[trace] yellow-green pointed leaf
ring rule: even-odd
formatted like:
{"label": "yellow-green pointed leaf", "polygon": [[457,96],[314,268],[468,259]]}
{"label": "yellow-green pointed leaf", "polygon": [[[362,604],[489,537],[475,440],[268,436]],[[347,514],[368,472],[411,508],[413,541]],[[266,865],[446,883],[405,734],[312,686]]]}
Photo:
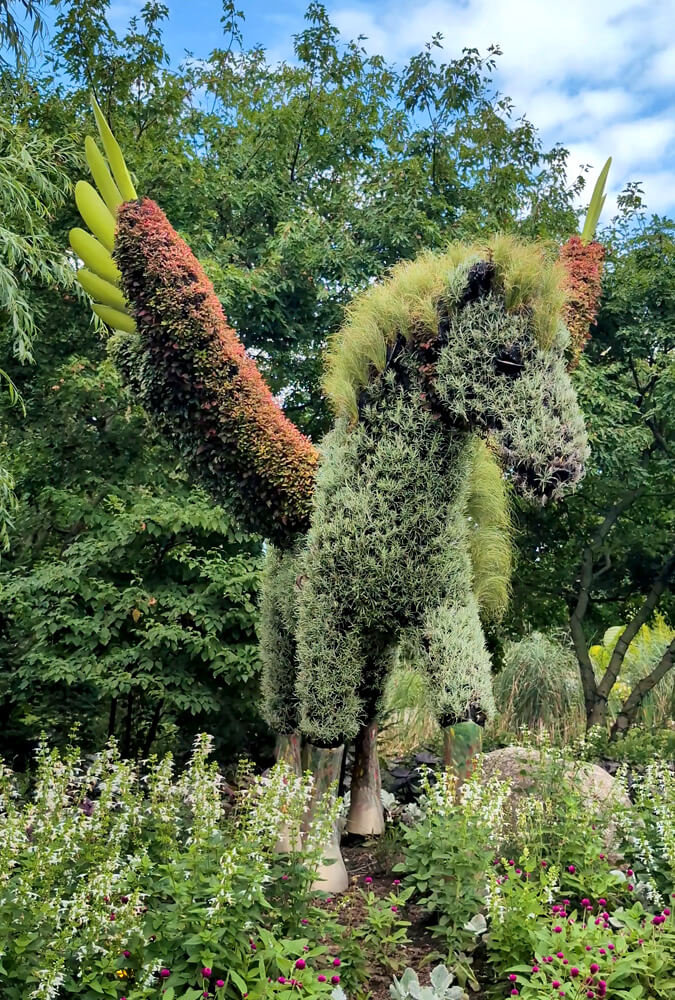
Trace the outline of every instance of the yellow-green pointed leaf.
{"label": "yellow-green pointed leaf", "polygon": [[121,194],[111,175],[107,164],[95,141],[91,136],[86,136],[85,141],[85,154],[95,184],[107,207],[114,216],[118,207],[123,201]]}
{"label": "yellow-green pointed leaf", "polygon": [[119,288],[85,268],[81,268],[77,273],[77,278],[82,287],[91,297],[94,301],[104,304],[123,312],[127,312],[127,304],[123,294]]}
{"label": "yellow-green pointed leaf", "polygon": [[75,187],[75,200],[79,211],[84,221],[97,239],[110,251],[114,250],[115,228],[115,219],[100,196],[92,185],[84,181],[78,181]]}
{"label": "yellow-green pointed leaf", "polygon": [[125,201],[135,200],[137,195],[130,176],[121,150],[95,98],[92,95],[92,105],[97,125],[112,174],[122,196]]}
{"label": "yellow-green pointed leaf", "polygon": [[589,206],[585,223],[581,233],[581,241],[585,244],[589,243],[594,239],[595,232],[605,201],[604,189],[611,164],[613,158],[609,157],[599,175],[595,185]]}
{"label": "yellow-green pointed leaf", "polygon": [[119,284],[122,275],[115,264],[111,255],[94,236],[79,227],[71,230],[69,236],[71,247],[87,268],[102,278],[114,284]]}
{"label": "yellow-green pointed leaf", "polygon": [[92,307],[94,312],[108,325],[123,332],[132,333],[136,331],[136,326],[132,317],[125,313],[105,305],[95,303]]}

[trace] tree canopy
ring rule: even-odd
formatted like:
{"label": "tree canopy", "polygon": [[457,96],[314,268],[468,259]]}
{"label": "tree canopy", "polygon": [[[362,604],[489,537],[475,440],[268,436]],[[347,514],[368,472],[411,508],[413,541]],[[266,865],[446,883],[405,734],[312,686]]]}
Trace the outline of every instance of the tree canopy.
{"label": "tree canopy", "polygon": [[[41,62],[5,60],[1,66],[2,112],[0,119],[0,327],[4,369],[26,405],[3,410],[0,492],[0,524],[8,522],[14,480],[19,506],[0,569],[3,596],[0,677],[1,742],[19,730],[28,741],[42,724],[63,734],[78,715],[126,738],[128,699],[132,749],[143,753],[159,706],[159,732],[212,709],[211,723],[250,716],[249,737],[258,731],[251,707],[258,539],[243,536],[227,509],[215,510],[186,479],[174,454],[156,438],[142,411],[122,387],[84,301],[73,289],[73,262],[66,250],[68,229],[77,222],[69,185],[88,171],[79,150],[94,127],[88,99],[93,91],[122,145],[140,191],[157,200],[208,271],[226,313],[293,421],[317,443],[330,420],[319,386],[323,352],[353,296],[401,259],[491,230],[515,231],[559,243],[578,229],[577,202],[584,176],[568,184],[568,155],[562,145],[544,149],[534,124],[520,117],[492,81],[500,49],[447,51],[439,34],[406,64],[397,66],[340,37],[322,5],[312,2],[290,59],[277,62],[261,47],[245,48],[237,8],[225,2],[221,44],[173,66],[162,39],[168,8],[150,1],[121,33],[111,28],[106,0],[61,0]],[[508,633],[568,623],[578,603],[583,566],[591,562],[590,599],[576,631],[579,648],[637,614],[667,563],[673,533],[672,490],[674,234],[671,220],[649,217],[634,186],[625,193],[622,213],[602,236],[608,246],[603,307],[584,357],[574,376],[588,421],[594,458],[581,491],[562,505],[519,514],[519,561]],[[659,593],[657,605],[672,622],[671,598]],[[609,531],[597,538],[605,518],[617,509]]]}

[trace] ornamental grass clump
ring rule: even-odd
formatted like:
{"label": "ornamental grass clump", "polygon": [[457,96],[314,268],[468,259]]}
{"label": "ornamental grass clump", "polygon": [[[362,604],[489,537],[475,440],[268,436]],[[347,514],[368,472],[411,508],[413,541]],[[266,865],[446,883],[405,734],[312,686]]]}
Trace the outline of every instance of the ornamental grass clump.
{"label": "ornamental grass clump", "polygon": [[226,1000],[265,989],[268,977],[303,980],[303,995],[322,995],[328,988],[319,980],[325,949],[319,943],[325,924],[310,889],[334,815],[328,805],[308,827],[301,851],[283,856],[275,851],[281,825],[286,825],[298,838],[312,793],[312,778],[298,777],[281,764],[264,777],[243,775],[233,799],[215,765],[208,762],[212,742],[201,736],[186,769],[177,775],[171,757],[150,762],[146,769],[121,759],[114,744],[87,762],[73,749],[61,754],[42,745],[38,750],[34,782],[27,798],[19,794],[16,778],[4,764],[0,764],[0,974],[2,1000],[57,1000],[98,995],[139,1000],[158,996],[163,988],[179,997],[197,989]]}
{"label": "ornamental grass clump", "polygon": [[502,669],[494,680],[494,695],[498,710],[494,731],[496,736],[519,733],[523,727],[535,734],[546,734],[552,742],[566,745],[585,730],[585,712],[577,662],[572,650],[561,641],[538,632],[534,632],[522,640],[506,643]]}

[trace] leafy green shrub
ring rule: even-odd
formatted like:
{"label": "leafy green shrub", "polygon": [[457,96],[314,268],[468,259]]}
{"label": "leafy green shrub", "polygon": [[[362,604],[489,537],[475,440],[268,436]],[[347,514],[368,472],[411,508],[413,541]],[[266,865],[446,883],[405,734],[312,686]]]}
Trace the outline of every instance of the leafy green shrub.
{"label": "leafy green shrub", "polygon": [[5,625],[0,651],[0,701],[5,694],[31,739],[43,728],[66,741],[70,726],[85,714],[93,720],[86,750],[101,746],[108,736],[119,735],[124,756],[148,756],[156,737],[169,737],[177,724],[193,733],[217,719],[226,752],[254,737],[250,730],[264,729],[255,712],[259,663],[255,633],[260,567],[260,541],[244,534],[231,515],[198,490],[184,491],[183,496],[159,496],[149,488],[121,495],[110,492],[84,520],[83,530],[53,558],[45,558],[0,578]]}
{"label": "leafy green shrub", "polygon": [[603,727],[594,727],[573,744],[569,749],[578,759],[590,761],[606,760],[608,759],[623,763],[631,767],[642,768],[653,762],[664,761],[675,762],[675,729],[658,729],[643,726],[634,726],[614,740],[610,740],[609,732]]}
{"label": "leafy green shrub", "polygon": [[577,661],[572,651],[560,642],[539,632],[534,632],[521,641],[507,643],[502,669],[494,681],[494,694],[499,714],[495,728],[496,733],[517,733],[524,727],[534,732],[544,730],[554,742],[565,743],[582,732],[585,726],[585,713]]}
{"label": "leafy green shrub", "polygon": [[407,872],[406,883],[415,887],[421,905],[436,918],[433,933],[443,938],[449,953],[461,950],[462,946],[473,939],[473,933],[465,927],[484,904],[485,875],[500,844],[508,785],[496,779],[482,782],[479,768],[458,790],[456,778],[450,770],[439,774],[434,785],[426,775],[422,802],[423,816],[419,823],[405,831],[405,860],[393,870]]}
{"label": "leafy green shrub", "polygon": [[213,990],[220,999],[269,996],[268,977],[277,980],[302,979],[304,996],[329,992],[336,969],[321,973],[323,920],[310,888],[328,829],[334,818],[329,807],[305,835],[302,854],[280,855],[274,851],[282,821],[297,837],[311,790],[311,778],[297,778],[280,765],[266,777],[246,780],[231,809],[226,808],[225,785],[215,766],[208,763],[209,738],[198,739],[186,771],[175,777],[170,757],[152,763],[142,775],[131,762],[121,760],[113,744],[85,765],[75,749],[63,755],[40,747],[32,799],[19,798],[13,775],[3,765],[0,771],[0,972],[3,1000],[111,997],[139,1000],[160,995],[189,999]]}

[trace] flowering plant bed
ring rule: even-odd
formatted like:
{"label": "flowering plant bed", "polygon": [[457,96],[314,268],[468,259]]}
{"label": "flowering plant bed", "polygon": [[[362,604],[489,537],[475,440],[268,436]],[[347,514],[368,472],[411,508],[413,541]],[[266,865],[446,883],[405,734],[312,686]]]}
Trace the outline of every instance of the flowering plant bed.
{"label": "flowering plant bed", "polygon": [[[0,766],[0,978],[3,1000],[111,997],[115,1000],[238,1000],[277,996],[367,1000],[422,994],[433,998],[523,997],[527,1000],[666,1000],[675,991],[675,840],[675,781],[668,767],[653,761],[645,771],[631,807],[596,808],[554,760],[511,826],[503,806],[507,783],[483,779],[480,766],[460,787],[450,773],[426,774],[417,809],[389,827],[381,841],[359,841],[345,850],[351,888],[335,899],[312,889],[326,832],[336,819],[328,807],[317,811],[309,827],[306,821],[312,778],[297,778],[283,765],[258,778],[244,765],[231,786],[209,762],[210,740],[202,737],[185,771],[176,774],[170,757],[140,766],[121,759],[114,745],[85,762],[74,749],[61,754],[41,746],[30,785]],[[299,850],[278,853],[281,829]],[[604,846],[612,818],[612,851]]]}

